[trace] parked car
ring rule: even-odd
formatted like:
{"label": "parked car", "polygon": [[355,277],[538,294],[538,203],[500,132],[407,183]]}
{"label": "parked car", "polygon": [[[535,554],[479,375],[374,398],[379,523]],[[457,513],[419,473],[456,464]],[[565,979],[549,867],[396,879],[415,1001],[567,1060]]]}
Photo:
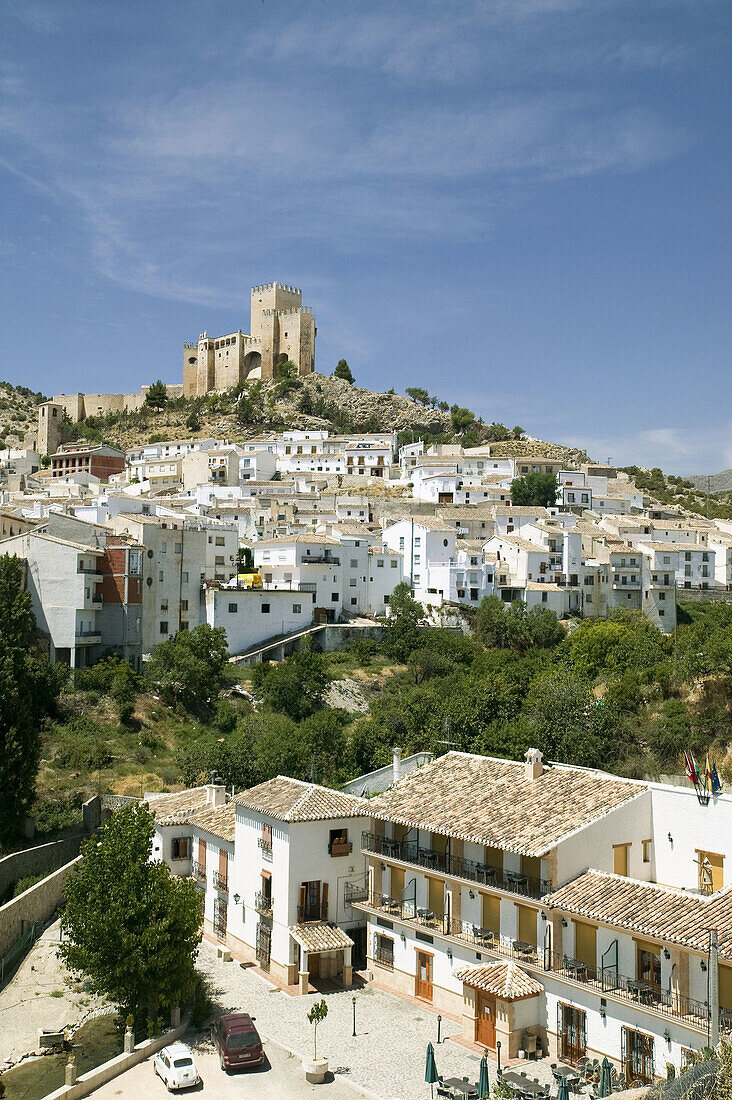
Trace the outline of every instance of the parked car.
{"label": "parked car", "polygon": [[248,1068],[262,1065],[264,1061],[264,1053],[260,1037],[254,1025],[254,1018],[245,1013],[222,1015],[211,1027],[211,1036],[214,1044],[218,1051],[221,1067],[225,1071]]}
{"label": "parked car", "polygon": [[155,1073],[160,1077],[169,1091],[179,1090],[197,1085],[201,1079],[196,1067],[191,1049],[184,1043],[177,1042],[163,1048],[155,1054],[153,1064]]}

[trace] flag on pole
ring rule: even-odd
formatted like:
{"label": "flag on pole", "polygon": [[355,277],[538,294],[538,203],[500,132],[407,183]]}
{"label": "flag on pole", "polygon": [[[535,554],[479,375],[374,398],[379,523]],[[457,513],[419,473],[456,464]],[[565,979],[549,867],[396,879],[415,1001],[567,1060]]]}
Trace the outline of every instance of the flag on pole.
{"label": "flag on pole", "polygon": [[721,793],[722,787],[716,767],[716,762],[713,762],[711,772],[711,790],[714,795]]}
{"label": "flag on pole", "polygon": [[705,763],[705,770],[704,785],[706,790],[712,791],[713,784],[710,760],[708,752],[707,751]]}
{"label": "flag on pole", "polygon": [[690,752],[685,750],[684,752],[686,768],[686,773],[689,780],[693,785],[698,785],[698,774]]}

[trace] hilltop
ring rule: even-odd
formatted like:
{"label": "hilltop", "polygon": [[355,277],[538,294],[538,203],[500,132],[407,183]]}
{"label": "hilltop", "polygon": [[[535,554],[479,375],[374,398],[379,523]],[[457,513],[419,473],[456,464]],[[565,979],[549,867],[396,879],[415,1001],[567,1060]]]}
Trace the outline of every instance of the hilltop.
{"label": "hilltop", "polygon": [[[377,393],[340,379],[315,372],[307,376],[256,382],[202,397],[170,399],[161,410],[144,405],[139,411],[114,413],[68,425],[68,438],[108,443],[126,450],[176,437],[225,439],[232,444],[287,429],[322,429],[337,433],[397,431],[401,444],[422,437],[426,444],[455,443],[467,448],[487,443],[501,444],[493,452],[509,456],[530,455],[562,460],[572,467],[592,460],[585,450],[535,438],[518,426],[511,428],[497,422],[489,422],[467,410],[430,396],[426,390],[414,389],[417,399],[391,391]],[[732,519],[732,470],[712,476],[711,499],[707,493],[707,477],[684,478],[635,465],[624,468],[640,488],[662,503],[673,505],[692,515]],[[35,428],[37,404],[46,399],[42,394],[4,382],[0,383],[0,446],[20,446],[26,433]]]}
{"label": "hilltop", "polygon": [[42,393],[33,391],[23,386],[15,386],[8,382],[0,382],[0,449],[21,446],[27,433],[35,430],[37,421],[36,406],[47,399]]}

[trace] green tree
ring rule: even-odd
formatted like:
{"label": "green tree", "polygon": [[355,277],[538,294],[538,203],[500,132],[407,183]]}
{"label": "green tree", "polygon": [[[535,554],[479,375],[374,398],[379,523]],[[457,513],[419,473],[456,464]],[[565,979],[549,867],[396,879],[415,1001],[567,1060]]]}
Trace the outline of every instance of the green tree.
{"label": "green tree", "polygon": [[264,417],[264,397],[261,381],[255,381],[248,386],[246,391],[241,394],[236,406],[236,417],[239,423],[246,425],[260,422]]}
{"label": "green tree", "polygon": [[262,696],[266,704],[274,710],[278,711],[297,721],[310,716],[321,704],[328,679],[322,654],[315,652],[308,646],[304,646],[280,663],[261,663],[254,666],[252,681],[255,688]]}
{"label": "green tree", "polygon": [[31,608],[31,597],[24,587],[24,563],[16,556],[0,556],[0,791],[0,842],[5,841],[19,831],[33,801],[36,775],[40,756],[40,733],[43,722],[52,712],[66,674],[64,666],[51,666],[46,656],[37,656],[34,651],[35,621]]}
{"label": "green tree", "polygon": [[164,408],[168,401],[167,386],[159,379],[151,385],[147,392],[145,400],[146,405],[152,408],[159,409]]}
{"label": "green tree", "polygon": [[180,704],[190,709],[208,704],[215,698],[226,679],[228,656],[225,630],[203,624],[190,631],[181,631],[172,638],[156,646],[147,665],[146,674],[165,702],[173,705]]}
{"label": "green tree", "polygon": [[555,475],[545,473],[531,472],[523,476],[513,479],[511,483],[511,501],[514,506],[534,506],[548,507],[556,504],[557,482]]}
{"label": "green tree", "polygon": [[518,439],[522,437],[525,433],[525,429],[517,425],[512,429],[512,435]]}
{"label": "green tree", "polygon": [[64,884],[65,909],[61,920],[65,938],[59,953],[71,970],[86,975],[94,992],[109,996],[123,1012],[133,1014],[138,1025],[148,1018],[157,1019],[159,1009],[182,1005],[194,990],[195,954],[201,938],[199,897],[194,881],[173,875],[163,862],[150,859],[155,826],[153,817],[146,805],[131,805],[118,810],[103,828],[99,837],[92,837],[82,845],[83,860]]}
{"label": "green tree", "polygon": [[340,359],[337,364],[333,372],[333,376],[343,380],[354,385],[355,379],[349,365],[345,359]]}
{"label": "green tree", "polygon": [[314,1003],[311,1009],[307,1014],[308,1021],[313,1025],[314,1039],[314,1059],[317,1060],[317,1025],[324,1020],[328,1013],[328,1007],[325,1000],[321,998],[321,1001]]}
{"label": "green tree", "polygon": [[456,433],[464,432],[475,420],[475,416],[469,409],[453,405],[450,410],[451,418],[453,429]]}
{"label": "green tree", "polygon": [[312,415],[314,409],[312,397],[311,393],[307,388],[303,388],[302,392],[300,395],[298,406],[301,412],[306,415]]}
{"label": "green tree", "polygon": [[410,387],[405,390],[406,395],[410,397],[414,401],[426,405],[429,403],[429,393],[426,389],[418,387]]}
{"label": "green tree", "polygon": [[187,418],[185,423],[187,428],[192,431],[198,431],[201,427],[201,420],[197,409],[192,409]]}
{"label": "green tree", "polygon": [[395,587],[389,602],[389,613],[382,634],[382,645],[387,655],[400,662],[406,662],[412,650],[417,647],[420,637],[419,623],[424,613],[422,605],[414,600],[409,584],[402,582]]}
{"label": "green tree", "polygon": [[603,703],[595,698],[590,681],[574,670],[562,666],[544,671],[534,679],[525,701],[522,714],[532,743],[543,751],[545,757],[577,765],[594,767],[602,765],[606,751],[603,734]]}

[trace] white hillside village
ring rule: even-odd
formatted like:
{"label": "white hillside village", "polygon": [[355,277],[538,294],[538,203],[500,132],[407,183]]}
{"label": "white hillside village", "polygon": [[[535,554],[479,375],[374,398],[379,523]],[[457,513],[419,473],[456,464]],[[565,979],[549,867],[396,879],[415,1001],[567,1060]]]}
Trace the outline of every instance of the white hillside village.
{"label": "white hillside village", "polygon": [[[261,1035],[296,1028],[288,1015],[320,1001],[354,1017],[368,990],[386,1014],[411,1013],[449,1031],[449,1053],[436,1054],[471,1074],[486,1054],[491,1077],[519,1099],[548,1095],[564,1078],[576,1094],[594,1098],[603,1059],[616,1093],[677,1075],[704,1049],[732,1035],[732,800],[715,775],[654,781],[545,758],[534,746],[513,759],[458,750],[460,730],[446,724],[439,752],[393,753],[392,763],[333,788],[322,784],[314,761],[305,779],[283,774],[249,785],[226,782],[213,772],[207,784],[96,800],[101,820],[130,804],[147,807],[155,821],[151,860],[198,890],[202,958],[242,1013],[257,990],[281,991],[258,1009]],[[86,441],[61,443],[54,422],[82,421],[92,411],[139,407],[143,395],[58,395],[40,404],[35,444],[8,454],[0,475],[0,556],[20,559],[41,648],[51,662],[79,676],[113,654],[143,674],[157,647],[201,627],[223,628],[228,659],[240,670],[310,652],[344,651],[360,640],[378,641],[391,620],[395,593],[420,604],[421,625],[470,635],[481,606],[546,611],[569,637],[583,623],[633,612],[671,641],[677,628],[677,600],[728,602],[732,587],[732,522],[697,517],[651,498],[619,467],[586,461],[572,464],[530,437],[473,446],[400,439],[396,431],[281,430],[241,441],[188,435],[123,450]],[[278,363],[294,364],[300,376],[313,373],[315,327],[295,288],[271,284],[260,291],[287,305],[258,311],[258,330],[185,344],[184,397],[277,377]],[[441,1096],[478,1096],[462,1073],[436,1082]],[[515,503],[516,486],[538,482],[550,491],[541,503]],[[308,1082],[324,1081],[328,1062],[306,1057]],[[371,1055],[391,1038],[371,1020]],[[398,1066],[389,1078],[388,1097],[402,1094]],[[333,1058],[340,1041],[322,1020]],[[176,1040],[184,1030],[179,1010],[170,1024]],[[261,701],[242,689],[256,714]]]}

